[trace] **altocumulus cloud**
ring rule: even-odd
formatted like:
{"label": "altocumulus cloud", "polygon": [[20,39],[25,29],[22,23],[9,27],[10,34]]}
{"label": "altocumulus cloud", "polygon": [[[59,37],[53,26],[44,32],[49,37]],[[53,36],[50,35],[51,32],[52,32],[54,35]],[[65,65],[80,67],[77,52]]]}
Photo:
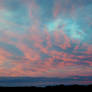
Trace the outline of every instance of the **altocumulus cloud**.
{"label": "altocumulus cloud", "polygon": [[91,77],[92,75],[92,40],[91,42],[92,36],[92,31],[91,33],[92,25],[92,21],[91,23],[92,17],[92,10],[91,12],[92,5],[92,1],[90,0],[75,0],[77,1],[71,0],[19,0],[0,0],[0,76],[20,76],[41,77],[58,77],[62,78],[67,77],[65,78],[76,76],[88,76],[88,80],[90,75]]}

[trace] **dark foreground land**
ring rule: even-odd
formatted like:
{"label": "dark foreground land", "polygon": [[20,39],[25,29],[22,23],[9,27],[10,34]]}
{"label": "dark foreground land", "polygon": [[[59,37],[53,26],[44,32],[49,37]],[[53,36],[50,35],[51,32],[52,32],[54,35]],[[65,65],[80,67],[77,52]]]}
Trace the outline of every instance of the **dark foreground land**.
{"label": "dark foreground land", "polygon": [[[87,88],[88,89],[92,89],[92,85],[72,85],[68,86],[62,85],[58,85],[56,86],[52,86],[40,87],[34,87],[36,86],[30,87],[11,87],[14,88],[25,88],[38,89],[73,89],[71,88],[77,89],[82,88],[83,89]],[[0,87],[1,88],[11,88],[9,87]]]}

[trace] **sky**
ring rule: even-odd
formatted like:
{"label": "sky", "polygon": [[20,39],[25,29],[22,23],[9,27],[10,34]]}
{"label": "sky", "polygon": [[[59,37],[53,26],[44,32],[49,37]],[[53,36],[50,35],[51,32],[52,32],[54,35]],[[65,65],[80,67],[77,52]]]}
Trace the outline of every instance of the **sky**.
{"label": "sky", "polygon": [[[81,83],[92,83],[92,30],[92,0],[0,0],[0,77],[25,77],[23,76],[32,77],[46,77],[53,78],[51,77],[64,78],[69,78],[80,79]],[[84,79],[83,81],[81,77],[85,78]]]}

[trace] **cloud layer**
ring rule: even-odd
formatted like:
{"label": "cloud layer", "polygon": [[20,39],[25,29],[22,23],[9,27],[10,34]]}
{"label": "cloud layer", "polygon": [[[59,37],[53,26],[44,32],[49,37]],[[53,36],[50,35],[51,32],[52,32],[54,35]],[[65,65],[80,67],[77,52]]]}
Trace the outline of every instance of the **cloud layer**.
{"label": "cloud layer", "polygon": [[18,76],[45,77],[59,77],[61,78],[73,76],[92,76],[92,23],[92,9],[91,11],[92,5],[92,1],[90,0],[37,0],[1,0],[0,3],[0,76]]}

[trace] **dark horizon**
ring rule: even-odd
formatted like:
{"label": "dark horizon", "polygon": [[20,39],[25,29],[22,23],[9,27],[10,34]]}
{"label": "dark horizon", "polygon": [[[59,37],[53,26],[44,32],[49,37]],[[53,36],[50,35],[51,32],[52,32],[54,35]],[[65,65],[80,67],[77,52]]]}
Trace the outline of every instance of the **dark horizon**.
{"label": "dark horizon", "polygon": [[[22,87],[28,87],[26,86],[30,87],[34,86],[35,87],[42,87],[51,86],[62,85],[67,86],[76,85],[74,84],[82,86],[80,85],[91,85],[90,81],[89,84],[87,80],[85,81],[83,81],[87,78],[85,77],[80,77],[81,76],[77,77],[79,76],[75,77],[77,78],[76,80],[74,76],[73,78],[69,77],[71,78],[54,78],[50,77],[52,78],[47,77],[49,78],[45,77],[0,77],[0,86],[3,87],[19,87],[17,86]],[[92,76],[91,77],[90,75],[89,80],[92,81]],[[80,79],[78,79],[79,77]]]}

